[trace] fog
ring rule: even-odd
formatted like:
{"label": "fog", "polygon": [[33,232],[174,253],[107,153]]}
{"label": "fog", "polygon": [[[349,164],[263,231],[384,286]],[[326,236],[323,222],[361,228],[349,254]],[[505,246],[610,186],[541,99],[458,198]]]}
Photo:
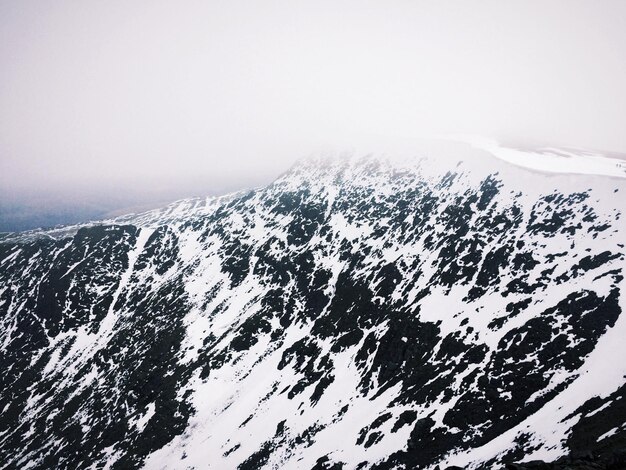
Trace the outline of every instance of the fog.
{"label": "fog", "polygon": [[60,200],[118,200],[106,210],[198,194],[212,194],[263,184],[281,173],[298,158],[320,152],[393,145],[432,135],[475,134],[517,143],[561,145],[626,152],[626,1],[613,0],[352,1],[122,1],[2,0],[0,10],[0,197],[18,201],[53,195]]}

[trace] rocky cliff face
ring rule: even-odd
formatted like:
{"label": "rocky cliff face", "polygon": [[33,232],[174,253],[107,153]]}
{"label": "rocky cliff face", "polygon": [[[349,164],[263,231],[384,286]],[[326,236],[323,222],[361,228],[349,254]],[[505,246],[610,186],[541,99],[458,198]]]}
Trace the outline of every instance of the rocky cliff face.
{"label": "rocky cliff face", "polygon": [[626,187],[623,179],[593,176],[547,175],[518,168],[482,153],[453,150],[429,159],[393,162],[373,157],[303,162],[268,187],[216,199],[187,201],[139,216],[52,232],[6,236],[0,245],[0,468],[347,468],[375,469],[448,467],[494,468],[523,460],[552,460],[576,450],[610,453],[626,445],[626,325],[624,288],[626,225],[622,217]]}

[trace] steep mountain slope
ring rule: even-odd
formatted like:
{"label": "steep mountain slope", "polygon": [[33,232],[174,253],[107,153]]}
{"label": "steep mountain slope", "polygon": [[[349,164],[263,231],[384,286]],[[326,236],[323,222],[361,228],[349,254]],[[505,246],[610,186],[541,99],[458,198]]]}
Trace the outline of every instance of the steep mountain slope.
{"label": "steep mountain slope", "polygon": [[302,162],[270,186],[219,199],[185,201],[160,212],[46,234],[5,237],[0,246],[0,445],[0,468],[418,468],[453,465],[484,469],[523,459],[554,459],[573,450],[609,451],[626,446],[626,325],[624,287],[626,228],[622,215],[625,180],[598,176],[547,175],[516,167],[468,146],[457,144],[423,151],[428,158],[393,161],[372,157]]}

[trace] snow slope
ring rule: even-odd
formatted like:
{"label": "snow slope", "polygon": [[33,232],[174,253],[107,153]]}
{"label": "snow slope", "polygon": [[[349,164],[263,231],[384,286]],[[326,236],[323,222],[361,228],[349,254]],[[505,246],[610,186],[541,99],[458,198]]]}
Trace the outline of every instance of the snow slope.
{"label": "snow slope", "polygon": [[0,364],[6,372],[0,379],[0,468],[294,468],[432,468],[459,465],[470,468],[493,468],[511,461],[555,458],[576,449],[607,451],[626,445],[626,370],[619,358],[626,357],[623,286],[626,228],[622,213],[626,181],[616,166],[601,170],[543,173],[510,164],[511,152],[459,143],[429,143],[409,158],[357,157],[304,160],[269,186],[220,198],[185,200],[163,209],[100,223],[8,237],[0,244]]}

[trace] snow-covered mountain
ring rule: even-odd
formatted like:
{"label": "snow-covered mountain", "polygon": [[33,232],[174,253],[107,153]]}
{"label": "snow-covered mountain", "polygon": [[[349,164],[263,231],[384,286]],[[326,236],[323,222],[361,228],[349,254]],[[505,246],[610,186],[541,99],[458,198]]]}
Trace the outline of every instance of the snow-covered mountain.
{"label": "snow-covered mountain", "polygon": [[269,186],[220,198],[185,200],[164,209],[95,224],[3,236],[0,248],[0,468],[294,469],[497,468],[508,462],[556,459],[572,452],[593,451],[600,462],[626,446],[626,304],[623,291],[626,266],[625,173],[581,171],[530,169],[475,146],[457,143],[424,147],[417,158],[353,157],[304,160]]}

